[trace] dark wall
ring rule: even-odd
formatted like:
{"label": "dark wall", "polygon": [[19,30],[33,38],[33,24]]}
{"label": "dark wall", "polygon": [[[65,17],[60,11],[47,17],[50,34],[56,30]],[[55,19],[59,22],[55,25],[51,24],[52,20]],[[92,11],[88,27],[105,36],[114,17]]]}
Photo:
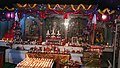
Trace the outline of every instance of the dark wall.
{"label": "dark wall", "polygon": [[101,57],[101,68],[107,68],[109,65],[108,61],[107,61],[108,59],[111,63],[112,65],[113,61],[113,52],[103,52],[103,53]]}
{"label": "dark wall", "polygon": [[28,3],[33,4],[37,3],[38,4],[49,4],[47,3],[52,4],[79,4],[77,5],[82,4],[91,4],[98,5],[98,8],[101,9],[107,8],[112,9],[117,9],[118,5],[120,5],[120,0],[10,0],[8,1],[4,0],[0,0],[0,7],[3,8],[6,6],[8,6],[10,8],[14,7],[13,3],[14,4],[18,3],[25,4],[27,3],[28,5]]}
{"label": "dark wall", "polygon": [[13,22],[9,21],[2,21],[4,22],[0,22],[0,39],[2,39],[2,38],[7,31],[12,27]]}

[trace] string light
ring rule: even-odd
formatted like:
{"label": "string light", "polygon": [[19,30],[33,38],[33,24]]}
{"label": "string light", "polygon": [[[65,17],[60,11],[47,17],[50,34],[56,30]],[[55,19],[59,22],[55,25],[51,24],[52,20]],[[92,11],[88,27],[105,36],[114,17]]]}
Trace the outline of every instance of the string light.
{"label": "string light", "polygon": [[[80,10],[81,7],[86,11],[86,10],[89,10],[92,7],[92,5],[89,5],[87,9],[83,4],[80,4],[76,9],[74,5],[71,5],[72,10],[77,11]],[[103,14],[107,12],[110,16],[112,14],[115,13],[115,10],[113,10],[110,12],[110,10],[108,8],[106,8],[102,11],[100,9],[98,10],[97,10],[100,14]],[[59,13],[55,11],[56,8],[59,7],[61,10],[63,10],[63,8],[61,8],[59,4],[57,4],[52,9],[50,4],[48,4],[48,7],[50,10],[54,10],[55,13],[57,13],[57,14],[61,14],[61,13]],[[66,8],[67,5],[64,5],[64,8]],[[95,9],[96,10],[96,9]],[[62,14],[63,14],[63,13]]]}
{"label": "string light", "polygon": [[15,14],[14,12],[11,12],[11,18],[14,18]]}
{"label": "string light", "polygon": [[9,13],[7,13],[6,16],[8,18],[10,18],[11,14]]}
{"label": "string light", "polygon": [[102,20],[106,20],[107,19],[107,15],[102,14],[104,15],[102,15]]}

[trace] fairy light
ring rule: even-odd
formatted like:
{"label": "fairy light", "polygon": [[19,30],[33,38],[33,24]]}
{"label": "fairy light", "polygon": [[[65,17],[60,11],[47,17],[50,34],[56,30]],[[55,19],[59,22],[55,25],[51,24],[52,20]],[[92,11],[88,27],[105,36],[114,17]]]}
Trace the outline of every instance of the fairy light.
{"label": "fairy light", "polygon": [[106,20],[107,19],[107,15],[102,14],[104,15],[102,15],[102,20]]}

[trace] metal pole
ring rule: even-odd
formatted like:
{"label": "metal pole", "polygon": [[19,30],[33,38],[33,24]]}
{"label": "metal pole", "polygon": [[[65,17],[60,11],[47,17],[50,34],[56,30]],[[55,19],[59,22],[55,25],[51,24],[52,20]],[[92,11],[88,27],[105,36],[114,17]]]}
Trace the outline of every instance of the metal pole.
{"label": "metal pole", "polygon": [[[115,44],[119,47],[117,48],[118,52],[117,55],[118,53],[118,62],[117,60],[118,63],[117,68],[120,68],[120,64],[119,66],[120,60],[120,51],[119,46],[120,48],[120,42],[119,38],[120,38],[120,32],[119,34],[120,28],[119,29],[118,27],[120,27],[120,19],[117,19],[117,37],[118,39],[117,38],[118,42],[117,40],[118,43]],[[119,35],[119,36],[118,36],[118,35]]]}
{"label": "metal pole", "polygon": [[[115,59],[116,47],[117,35],[117,24],[116,27],[115,34],[115,38],[113,39],[115,39],[114,43],[113,56],[113,68],[115,68],[115,61],[116,63]],[[115,18],[115,23],[116,25],[117,21]]]}

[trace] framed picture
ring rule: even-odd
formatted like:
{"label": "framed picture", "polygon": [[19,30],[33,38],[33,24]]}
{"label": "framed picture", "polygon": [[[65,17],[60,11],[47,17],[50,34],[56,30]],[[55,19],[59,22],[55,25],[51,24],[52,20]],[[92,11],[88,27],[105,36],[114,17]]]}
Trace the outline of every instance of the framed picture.
{"label": "framed picture", "polygon": [[78,38],[76,37],[72,37],[72,44],[76,44],[78,40]]}

